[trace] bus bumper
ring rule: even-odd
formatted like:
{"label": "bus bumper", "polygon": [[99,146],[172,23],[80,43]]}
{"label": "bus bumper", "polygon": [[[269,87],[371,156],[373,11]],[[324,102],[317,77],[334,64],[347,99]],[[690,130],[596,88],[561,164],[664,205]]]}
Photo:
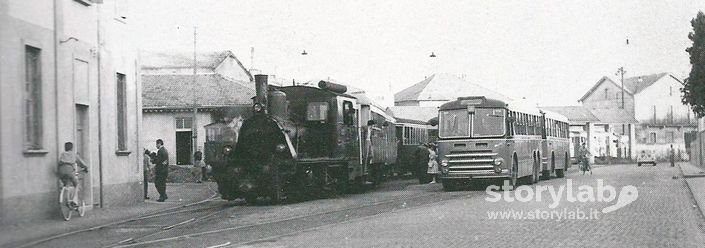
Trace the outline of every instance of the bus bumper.
{"label": "bus bumper", "polygon": [[508,169],[502,169],[502,173],[486,172],[485,171],[479,172],[469,172],[457,173],[459,172],[451,173],[441,174],[439,179],[478,179],[501,178],[509,178],[511,175]]}

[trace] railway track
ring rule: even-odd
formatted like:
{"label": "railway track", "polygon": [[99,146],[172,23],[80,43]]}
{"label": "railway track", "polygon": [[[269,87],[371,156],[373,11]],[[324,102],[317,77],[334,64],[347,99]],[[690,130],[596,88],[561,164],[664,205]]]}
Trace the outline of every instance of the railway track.
{"label": "railway track", "polygon": [[21,244],[16,244],[11,247],[18,247],[16,248],[35,247],[42,246],[53,241],[68,238],[74,236],[97,231],[107,229],[118,226],[156,218],[181,214],[206,211],[217,208],[219,206],[212,206],[200,207],[203,205],[213,202],[213,200],[217,199],[217,194],[211,188],[211,196],[207,199],[178,206],[159,210],[136,217],[112,222],[105,224],[90,227],[58,234]]}
{"label": "railway track", "polygon": [[380,214],[432,204],[442,201],[459,198],[467,195],[468,192],[455,192],[449,193],[427,192],[422,194],[391,199],[367,204],[346,207],[320,212],[286,217],[249,225],[224,226],[204,231],[183,233],[179,234],[174,233],[149,240],[133,240],[128,244],[121,244],[113,247],[117,248],[136,247],[228,247],[263,242],[267,240],[304,231],[359,219],[366,218]]}
{"label": "railway track", "polygon": [[410,182],[389,184],[379,191],[369,194],[355,194],[345,197],[271,206],[250,206],[233,204],[211,198],[203,201],[167,209],[128,219],[53,236],[16,247],[151,247],[179,247],[196,246],[229,247],[320,227],[412,207],[420,206],[459,197],[468,194],[440,193],[440,189],[430,192],[422,190],[410,190],[404,189]]}

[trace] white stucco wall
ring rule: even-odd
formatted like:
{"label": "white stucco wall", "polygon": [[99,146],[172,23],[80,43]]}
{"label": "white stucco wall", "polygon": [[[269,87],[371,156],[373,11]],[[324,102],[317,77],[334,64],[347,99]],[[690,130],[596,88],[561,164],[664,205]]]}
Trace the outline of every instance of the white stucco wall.
{"label": "white stucco wall", "polygon": [[[156,151],[155,143],[157,139],[162,139],[166,148],[169,153],[169,164],[176,164],[176,117],[192,117],[191,112],[165,112],[155,113],[149,112],[147,113],[143,113],[143,118],[142,122],[143,130],[141,145],[142,148],[152,151]],[[197,122],[198,130],[197,141],[199,149],[203,151],[206,135],[204,126],[214,122],[209,112],[199,112],[197,115]]]}
{"label": "white stucco wall", "polygon": [[639,122],[646,123],[652,122],[654,114],[653,108],[656,107],[656,117],[659,122],[663,122],[667,117],[672,105],[673,109],[674,121],[679,120],[684,120],[693,119],[693,115],[689,108],[681,102],[681,94],[680,90],[683,86],[679,82],[670,76],[666,75],[652,85],[640,92],[635,97],[635,117]]}
{"label": "white stucco wall", "polygon": [[[0,124],[0,220],[10,222],[19,219],[38,219],[55,215],[55,200],[59,185],[56,173],[58,154],[63,150],[63,142],[77,142],[76,119],[76,108],[79,103],[87,109],[87,118],[85,149],[80,154],[88,164],[90,172],[84,182],[84,198],[90,206],[100,203],[100,193],[102,188],[104,205],[130,204],[142,199],[138,191],[138,182],[141,178],[139,159],[139,125],[138,120],[142,87],[137,76],[134,46],[122,39],[129,30],[129,22],[117,22],[112,15],[115,1],[107,1],[103,4],[84,5],[75,1],[55,1],[58,5],[54,8],[54,1],[20,0],[0,1],[0,53],[2,57],[0,64],[0,112],[3,117]],[[41,49],[42,132],[43,148],[37,152],[27,153],[23,145],[26,133],[24,93],[25,75],[25,44]],[[117,141],[116,90],[115,72],[126,74],[127,148],[128,153],[116,154]],[[54,36],[54,12],[56,12],[56,36]],[[102,38],[99,46],[97,31],[99,28]]]}
{"label": "white stucco wall", "polygon": [[[617,109],[621,108],[622,104],[621,97],[621,87],[612,82],[605,80],[592,92],[593,93],[583,100],[583,106],[589,109]],[[633,98],[631,94],[625,91],[624,96],[624,103],[625,107],[624,109],[631,113],[634,109],[634,102]],[[607,90],[607,93],[605,97],[605,90]]]}

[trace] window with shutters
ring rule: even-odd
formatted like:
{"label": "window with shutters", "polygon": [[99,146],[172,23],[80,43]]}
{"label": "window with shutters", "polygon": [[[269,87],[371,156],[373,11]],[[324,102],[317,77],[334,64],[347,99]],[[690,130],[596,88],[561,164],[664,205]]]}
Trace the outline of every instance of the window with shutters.
{"label": "window with shutters", "polygon": [[117,90],[116,88],[117,100],[117,119],[118,145],[118,151],[127,151],[127,115],[126,82],[126,78],[124,74],[118,73],[116,75],[116,82]]}
{"label": "window with shutters", "polygon": [[41,52],[41,49],[29,46],[25,46],[25,73],[24,96],[25,128],[25,150],[41,150],[43,146],[42,90]]}

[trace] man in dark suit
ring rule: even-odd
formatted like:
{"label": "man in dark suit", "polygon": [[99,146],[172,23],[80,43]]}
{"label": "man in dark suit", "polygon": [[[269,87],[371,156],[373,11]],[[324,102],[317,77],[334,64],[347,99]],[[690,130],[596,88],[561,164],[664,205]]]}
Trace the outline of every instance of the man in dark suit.
{"label": "man in dark suit", "polygon": [[413,160],[413,164],[414,170],[420,184],[424,184],[430,182],[431,178],[427,172],[429,159],[429,155],[430,153],[427,144],[424,144],[417,146],[414,152]]}
{"label": "man in dark suit", "polygon": [[158,202],[163,202],[168,198],[166,192],[166,182],[168,175],[168,152],[164,145],[163,140],[160,139],[156,140],[157,154],[153,162],[155,165],[155,186],[157,190],[160,195]]}

